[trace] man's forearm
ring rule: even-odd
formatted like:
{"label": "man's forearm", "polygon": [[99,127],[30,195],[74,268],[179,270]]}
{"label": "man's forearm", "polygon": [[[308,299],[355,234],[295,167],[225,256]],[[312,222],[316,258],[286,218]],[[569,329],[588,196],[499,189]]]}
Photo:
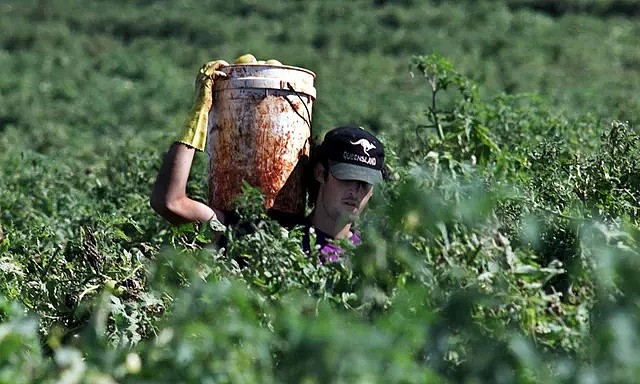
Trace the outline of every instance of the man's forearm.
{"label": "man's forearm", "polygon": [[191,199],[185,196],[179,199],[169,201],[165,204],[154,206],[154,209],[164,218],[169,222],[174,225],[192,222],[204,222],[216,217],[214,210],[204,203]]}
{"label": "man's forearm", "polygon": [[194,155],[195,149],[184,144],[174,143],[166,155],[153,188],[150,201],[152,208],[168,221],[173,224],[178,224],[197,221],[201,222],[210,220],[215,215],[219,220],[223,220],[220,213],[203,203],[189,198],[186,194],[186,187]]}

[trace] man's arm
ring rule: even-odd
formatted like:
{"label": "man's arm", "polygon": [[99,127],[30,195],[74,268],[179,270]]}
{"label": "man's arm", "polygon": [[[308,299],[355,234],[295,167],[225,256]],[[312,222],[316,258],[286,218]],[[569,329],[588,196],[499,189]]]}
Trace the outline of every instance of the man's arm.
{"label": "man's arm", "polygon": [[203,203],[189,198],[186,194],[186,187],[196,149],[184,144],[176,142],[171,147],[165,157],[152,191],[150,202],[153,209],[173,225],[191,222],[205,222],[215,217],[224,224],[224,216],[222,212]]}
{"label": "man's arm", "polygon": [[179,138],[171,147],[166,155],[154,185],[150,200],[152,208],[172,224],[178,224],[190,222],[204,222],[216,218],[221,222],[225,220],[222,212],[214,209],[201,202],[189,198],[186,194],[186,187],[195,152],[204,150],[207,138],[208,122],[208,116],[212,106],[212,90],[214,79],[227,77],[225,73],[218,70],[229,64],[222,60],[216,60],[205,63],[197,73],[195,85],[195,98],[191,109],[184,124]]}

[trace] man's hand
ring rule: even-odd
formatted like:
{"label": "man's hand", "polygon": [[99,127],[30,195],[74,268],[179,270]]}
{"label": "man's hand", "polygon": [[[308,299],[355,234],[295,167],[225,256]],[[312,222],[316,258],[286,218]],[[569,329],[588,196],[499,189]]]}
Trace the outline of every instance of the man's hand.
{"label": "man's hand", "polygon": [[226,77],[226,74],[218,70],[221,68],[229,65],[226,61],[222,60],[209,61],[201,67],[196,78],[195,85],[195,99],[192,107],[182,129],[178,142],[186,144],[202,152],[206,144],[207,136],[207,127],[209,113],[212,106],[212,91],[214,79]]}

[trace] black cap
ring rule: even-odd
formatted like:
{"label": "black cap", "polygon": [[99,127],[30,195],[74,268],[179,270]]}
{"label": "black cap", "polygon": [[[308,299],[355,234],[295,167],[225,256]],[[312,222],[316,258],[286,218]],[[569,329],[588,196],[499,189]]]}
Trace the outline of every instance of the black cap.
{"label": "black cap", "polygon": [[335,128],[325,134],[321,149],[328,159],[329,170],[335,178],[343,180],[354,180],[363,181],[371,184],[375,184],[383,180],[382,171],[384,164],[384,149],[382,143],[373,135],[361,127],[352,125]]}

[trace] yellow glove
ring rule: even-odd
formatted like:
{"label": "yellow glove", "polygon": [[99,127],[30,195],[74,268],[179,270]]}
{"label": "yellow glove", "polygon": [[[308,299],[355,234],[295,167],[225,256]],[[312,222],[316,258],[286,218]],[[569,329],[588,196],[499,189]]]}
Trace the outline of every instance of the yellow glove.
{"label": "yellow glove", "polygon": [[178,142],[186,144],[200,151],[204,151],[207,138],[208,118],[212,103],[212,90],[214,79],[221,77],[226,77],[226,74],[218,70],[221,68],[230,64],[223,60],[209,61],[201,67],[196,78],[195,85],[195,99],[192,107],[183,126]]}

